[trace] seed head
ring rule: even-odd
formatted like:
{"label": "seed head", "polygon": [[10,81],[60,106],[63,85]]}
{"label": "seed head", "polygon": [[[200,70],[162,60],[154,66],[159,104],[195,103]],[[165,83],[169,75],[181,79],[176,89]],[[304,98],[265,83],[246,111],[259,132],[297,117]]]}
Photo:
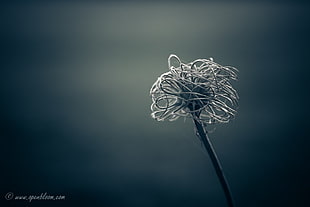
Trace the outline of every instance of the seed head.
{"label": "seed head", "polygon": [[[152,117],[157,120],[160,121],[166,120],[173,121],[181,117],[185,117],[190,116],[205,124],[220,123],[227,123],[235,116],[239,98],[237,92],[232,86],[230,80],[237,80],[236,68],[229,66],[222,66],[214,62],[212,58],[208,59],[198,59],[188,63],[182,63],[181,60],[175,55],[173,54],[168,57],[168,63],[169,71],[161,75],[153,85],[150,91],[150,94],[152,98],[151,113]],[[175,59],[176,64],[172,65],[172,60]]]}

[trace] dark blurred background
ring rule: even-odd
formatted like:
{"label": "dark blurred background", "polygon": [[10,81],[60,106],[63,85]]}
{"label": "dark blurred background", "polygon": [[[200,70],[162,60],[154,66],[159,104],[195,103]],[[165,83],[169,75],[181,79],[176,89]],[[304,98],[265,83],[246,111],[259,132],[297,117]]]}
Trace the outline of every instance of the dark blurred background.
{"label": "dark blurred background", "polygon": [[[212,58],[221,65],[232,65],[239,69],[239,81],[234,84],[240,95],[239,115],[231,123],[217,126],[215,131],[210,136],[224,169],[238,207],[309,206],[309,138],[306,134],[309,116],[309,39],[310,5],[302,2],[229,2],[177,1],[143,2],[68,2],[34,1],[30,3],[2,3],[0,15],[1,63],[0,81],[1,167],[0,192],[1,206],[62,206],[143,207],[175,206],[184,207],[226,207],[225,198],[208,156],[194,134],[192,121],[181,119],[175,122],[157,122],[150,117],[150,104],[149,89],[158,76],[168,70],[167,61],[169,54],[176,53],[185,63],[198,58]],[[67,199],[59,201],[6,201],[5,196],[9,191],[17,195],[38,195],[45,192],[51,195],[65,195]]]}

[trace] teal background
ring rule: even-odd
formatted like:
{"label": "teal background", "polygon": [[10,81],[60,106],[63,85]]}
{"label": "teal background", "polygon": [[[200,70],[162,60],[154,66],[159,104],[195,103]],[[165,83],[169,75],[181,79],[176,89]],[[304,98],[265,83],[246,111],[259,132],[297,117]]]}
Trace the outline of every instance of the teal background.
{"label": "teal background", "polygon": [[[309,137],[305,134],[308,121],[309,32],[310,8],[308,3],[210,2],[120,2],[80,2],[8,3],[1,6],[1,72],[0,76],[1,170],[0,193],[2,206],[94,206],[115,207],[200,206],[217,207],[226,206],[224,196],[208,156],[195,136],[191,120],[178,120],[174,122],[157,122],[150,117],[150,104],[149,89],[159,75],[167,71],[167,58],[172,52],[186,62],[199,58],[213,57],[217,63],[238,67],[240,80],[234,84],[240,94],[240,104],[237,117],[230,124],[218,125],[210,136],[222,164],[238,207],[309,206]],[[7,201],[3,197],[8,191],[18,195],[34,195],[46,192],[53,195],[66,195],[66,201],[34,201],[30,204],[23,201]]]}

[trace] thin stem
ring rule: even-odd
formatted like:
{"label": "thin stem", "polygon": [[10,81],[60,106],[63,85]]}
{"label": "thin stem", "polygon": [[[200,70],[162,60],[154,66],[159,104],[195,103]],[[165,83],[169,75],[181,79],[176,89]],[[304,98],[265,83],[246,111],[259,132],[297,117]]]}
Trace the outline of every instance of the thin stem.
{"label": "thin stem", "polygon": [[222,187],[226,197],[227,203],[229,207],[234,207],[233,202],[232,195],[230,191],[228,183],[226,179],[222,168],[218,158],[206,132],[205,131],[203,126],[197,119],[193,118],[197,131],[208,153],[210,157],[214,167],[217,175]]}

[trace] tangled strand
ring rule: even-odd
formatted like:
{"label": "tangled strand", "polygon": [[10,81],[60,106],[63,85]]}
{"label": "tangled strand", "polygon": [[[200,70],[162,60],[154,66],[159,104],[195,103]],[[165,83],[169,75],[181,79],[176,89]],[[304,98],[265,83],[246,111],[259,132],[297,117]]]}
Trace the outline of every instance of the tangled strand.
{"label": "tangled strand", "polygon": [[[181,117],[191,116],[205,124],[222,123],[227,123],[235,116],[239,98],[237,92],[231,85],[230,80],[237,80],[236,68],[229,66],[222,66],[214,62],[212,58],[208,59],[198,59],[187,64],[181,62],[181,60],[175,55],[173,54],[168,57],[168,66],[170,71],[161,75],[153,85],[150,91],[152,102],[151,109],[153,118],[159,121],[168,120],[173,121]],[[172,59],[176,59],[176,64],[172,66]]]}

